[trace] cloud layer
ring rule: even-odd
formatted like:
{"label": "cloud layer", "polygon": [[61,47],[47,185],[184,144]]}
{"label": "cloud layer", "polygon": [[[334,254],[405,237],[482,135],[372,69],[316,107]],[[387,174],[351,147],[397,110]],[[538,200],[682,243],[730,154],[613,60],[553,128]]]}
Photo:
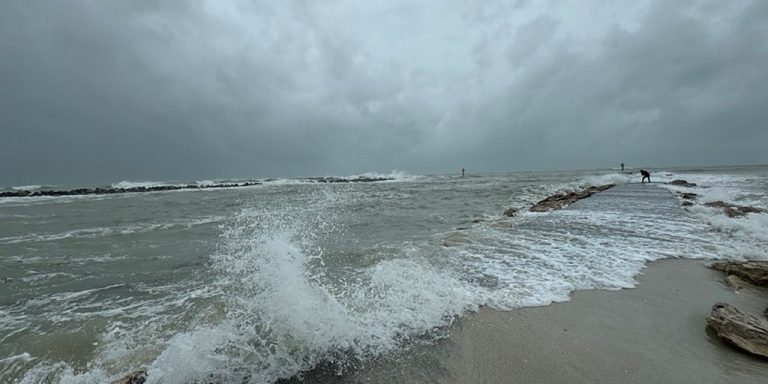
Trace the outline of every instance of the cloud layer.
{"label": "cloud layer", "polygon": [[453,172],[461,167],[486,171],[611,167],[621,162],[641,166],[668,165],[768,163],[768,1],[640,1],[631,6],[602,0],[575,3],[512,1],[334,1],[238,2],[196,1],[167,4],[149,1],[109,2],[79,1],[7,1],[0,8],[0,184],[148,179],[176,179],[343,174],[400,169],[414,173]]}

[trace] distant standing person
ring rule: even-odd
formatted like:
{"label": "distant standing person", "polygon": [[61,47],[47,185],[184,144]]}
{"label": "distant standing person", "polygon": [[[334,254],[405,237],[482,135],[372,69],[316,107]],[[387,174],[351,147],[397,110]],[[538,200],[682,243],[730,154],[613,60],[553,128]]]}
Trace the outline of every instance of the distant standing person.
{"label": "distant standing person", "polygon": [[620,165],[621,167],[621,171],[624,172],[625,165],[623,164],[625,163],[621,163]]}
{"label": "distant standing person", "polygon": [[465,169],[463,168],[462,167],[461,172],[462,177],[466,176],[465,175]]}
{"label": "distant standing person", "polygon": [[649,183],[651,182],[650,178],[650,174],[648,171],[644,170],[641,169],[640,172],[642,176],[641,184],[642,182],[643,184],[646,178],[647,178]]}

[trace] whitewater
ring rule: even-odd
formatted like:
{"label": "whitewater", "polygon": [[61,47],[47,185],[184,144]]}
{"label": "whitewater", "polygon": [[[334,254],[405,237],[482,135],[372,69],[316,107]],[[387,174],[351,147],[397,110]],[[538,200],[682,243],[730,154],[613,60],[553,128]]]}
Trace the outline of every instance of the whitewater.
{"label": "whitewater", "polygon": [[[716,200],[768,209],[768,166],[652,169],[653,186],[641,185],[639,174],[605,170],[448,175],[368,174],[338,178],[343,181],[363,177],[389,178],[380,182],[323,184],[306,179],[264,179],[249,187],[83,196],[0,198],[0,383],[109,383],[137,370],[146,370],[148,383],[270,383],[321,367],[342,375],[351,370],[381,363],[417,346],[428,346],[447,335],[456,321],[484,306],[505,311],[566,301],[573,290],[630,288],[647,262],[664,258],[768,260],[768,214],[760,213],[733,219],[702,203]],[[611,183],[621,185],[610,199],[586,199],[565,210],[545,213],[526,212],[529,206],[552,194]],[[657,205],[637,207],[632,215],[618,214],[605,204],[636,204],[632,197],[648,186],[672,197]],[[679,192],[697,192],[697,204],[684,208],[679,205]],[[176,183],[120,181],[112,187],[155,186]],[[697,184],[697,188],[665,184],[679,178]],[[510,207],[519,209],[513,218],[501,214]],[[37,189],[41,186],[10,187],[6,190]],[[223,181],[199,181],[202,186]]]}

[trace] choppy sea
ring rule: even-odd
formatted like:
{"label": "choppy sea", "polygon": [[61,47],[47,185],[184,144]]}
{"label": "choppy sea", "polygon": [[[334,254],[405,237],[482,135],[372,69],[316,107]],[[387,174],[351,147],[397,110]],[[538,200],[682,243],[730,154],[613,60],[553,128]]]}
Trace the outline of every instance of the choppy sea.
{"label": "choppy sea", "polygon": [[[609,183],[639,183],[640,175],[608,170],[451,175],[383,175],[393,180],[363,183],[320,183],[299,179],[269,179],[250,187],[76,196],[0,198],[0,383],[109,383],[139,369],[147,370],[148,383],[270,383],[320,366],[331,366],[339,373],[387,359],[417,345],[426,346],[445,336],[453,322],[485,305],[502,311],[565,301],[573,290],[630,288],[646,262],[661,258],[768,259],[768,214],[750,214],[742,218],[729,218],[702,202],[718,200],[768,209],[768,166],[652,169],[653,182],[672,192],[698,192],[698,203],[683,210],[675,220],[655,218],[634,233],[597,233],[581,237],[567,236],[568,219],[561,220],[564,231],[553,232],[527,224],[553,213],[530,213],[525,209],[551,194]],[[617,219],[589,212],[579,219],[601,223]],[[122,181],[113,187],[156,186],[168,183]],[[691,189],[662,183],[681,178],[700,185]],[[18,186],[5,189],[66,189],[70,186]],[[508,208],[521,208],[514,218],[501,214]],[[231,181],[201,181],[202,186]]]}

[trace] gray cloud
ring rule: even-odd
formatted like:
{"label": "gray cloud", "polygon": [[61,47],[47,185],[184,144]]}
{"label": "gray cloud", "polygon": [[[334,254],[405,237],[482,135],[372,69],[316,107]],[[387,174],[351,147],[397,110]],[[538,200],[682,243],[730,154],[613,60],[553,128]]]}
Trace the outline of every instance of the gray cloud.
{"label": "gray cloud", "polygon": [[415,173],[454,171],[463,166],[475,170],[563,169],[613,166],[622,161],[634,165],[768,163],[768,70],[768,4],[763,1],[640,2],[630,7],[598,0],[576,5],[526,1],[432,2],[379,1],[363,3],[342,0],[330,2],[151,2],[43,2],[9,1],[0,5],[0,168],[0,185],[54,182],[342,174],[399,169]]}

